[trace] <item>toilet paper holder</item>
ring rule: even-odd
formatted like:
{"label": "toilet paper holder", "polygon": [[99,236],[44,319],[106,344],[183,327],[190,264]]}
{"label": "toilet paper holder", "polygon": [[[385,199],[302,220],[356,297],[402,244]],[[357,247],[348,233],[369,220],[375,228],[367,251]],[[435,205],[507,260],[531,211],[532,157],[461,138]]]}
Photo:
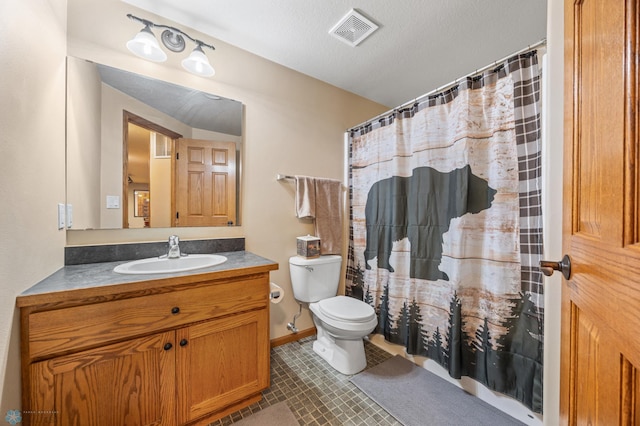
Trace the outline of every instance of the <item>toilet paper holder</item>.
{"label": "toilet paper holder", "polygon": [[279,286],[276,284],[272,282],[271,284],[270,282],[270,287],[269,298],[271,303],[279,303],[282,299],[283,298],[285,293],[283,289]]}

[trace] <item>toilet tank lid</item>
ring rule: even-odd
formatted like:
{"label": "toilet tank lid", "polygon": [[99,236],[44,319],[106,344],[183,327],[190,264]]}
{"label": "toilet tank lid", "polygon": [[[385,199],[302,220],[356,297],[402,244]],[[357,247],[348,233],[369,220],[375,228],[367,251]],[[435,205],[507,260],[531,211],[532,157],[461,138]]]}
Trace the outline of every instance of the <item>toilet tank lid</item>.
{"label": "toilet tank lid", "polygon": [[342,258],[338,255],[324,255],[319,257],[311,258],[307,258],[300,256],[294,256],[290,257],[289,262],[291,264],[302,266],[317,265],[321,264],[341,262]]}

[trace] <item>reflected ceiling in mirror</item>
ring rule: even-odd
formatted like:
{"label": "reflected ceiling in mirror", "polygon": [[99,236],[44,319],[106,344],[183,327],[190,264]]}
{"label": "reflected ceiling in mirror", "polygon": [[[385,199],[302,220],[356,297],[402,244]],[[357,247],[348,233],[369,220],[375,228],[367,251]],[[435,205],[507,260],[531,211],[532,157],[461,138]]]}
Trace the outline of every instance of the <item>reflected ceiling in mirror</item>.
{"label": "reflected ceiling in mirror", "polygon": [[[108,229],[185,226],[220,226],[239,225],[240,212],[238,207],[242,144],[243,107],[240,102],[69,56],[67,63],[67,202],[73,209],[73,229]],[[197,177],[194,171],[179,167],[183,159],[192,163],[200,161],[217,167],[215,174]],[[143,210],[133,195],[145,192],[149,195]],[[225,195],[211,193],[224,189]]]}
{"label": "reflected ceiling in mirror", "polygon": [[240,102],[215,95],[139,75],[104,65],[96,64],[97,68],[101,77],[102,82],[194,128],[201,129],[237,136],[241,136],[242,126],[241,118],[242,106]]}

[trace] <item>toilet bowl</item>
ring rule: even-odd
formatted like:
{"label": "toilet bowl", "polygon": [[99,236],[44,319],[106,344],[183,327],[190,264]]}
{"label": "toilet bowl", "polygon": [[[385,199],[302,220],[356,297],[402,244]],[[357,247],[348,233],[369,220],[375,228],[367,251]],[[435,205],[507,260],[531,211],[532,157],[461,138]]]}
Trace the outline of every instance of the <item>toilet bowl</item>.
{"label": "toilet bowl", "polygon": [[377,319],[374,309],[365,302],[347,296],[336,296],[339,280],[341,256],[329,255],[311,259],[298,256],[291,257],[289,261],[294,298],[300,302],[308,302],[317,331],[317,338],[313,345],[314,351],[339,372],[348,375],[354,374],[366,368],[366,358],[364,350],[363,338],[373,331],[377,324]]}
{"label": "toilet bowl", "polygon": [[335,296],[318,302],[310,303],[309,307],[313,314],[313,319],[317,329],[317,338],[313,345],[314,352],[318,354],[337,370],[343,374],[350,375],[363,370],[366,366],[366,357],[364,349],[363,338],[372,332],[377,324],[377,318],[372,307],[365,303],[350,297],[342,296]]}

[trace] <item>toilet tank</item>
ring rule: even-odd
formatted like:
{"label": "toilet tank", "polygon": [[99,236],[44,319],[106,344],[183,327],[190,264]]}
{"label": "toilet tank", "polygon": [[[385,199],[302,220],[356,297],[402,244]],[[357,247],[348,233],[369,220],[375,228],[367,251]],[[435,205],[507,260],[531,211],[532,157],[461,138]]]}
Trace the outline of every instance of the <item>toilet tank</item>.
{"label": "toilet tank", "polygon": [[314,302],[334,296],[337,294],[340,278],[341,262],[342,258],[338,255],[326,255],[315,258],[306,258],[299,256],[294,256],[289,259],[290,273],[294,298],[301,302]]}

